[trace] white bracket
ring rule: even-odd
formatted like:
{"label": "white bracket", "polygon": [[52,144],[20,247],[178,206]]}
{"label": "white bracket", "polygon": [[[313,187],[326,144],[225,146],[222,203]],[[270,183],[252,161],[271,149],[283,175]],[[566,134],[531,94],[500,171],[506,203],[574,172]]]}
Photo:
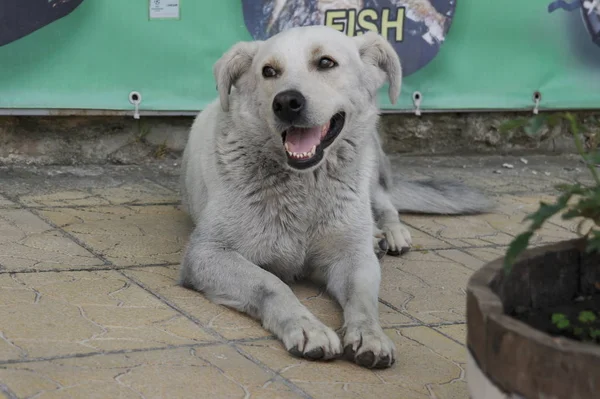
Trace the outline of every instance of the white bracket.
{"label": "white bracket", "polygon": [[539,91],[535,91],[533,95],[534,107],[533,112],[535,115],[539,114],[539,107],[542,97],[541,93]]}
{"label": "white bracket", "polygon": [[139,106],[141,104],[142,100],[142,96],[139,92],[135,91],[133,91],[129,93],[129,102],[134,105],[134,116],[133,114],[134,119],[140,119]]}
{"label": "white bracket", "polygon": [[416,116],[420,116],[421,114],[421,110],[420,108],[422,99],[422,95],[419,91],[415,91],[412,96],[413,98],[414,111]]}

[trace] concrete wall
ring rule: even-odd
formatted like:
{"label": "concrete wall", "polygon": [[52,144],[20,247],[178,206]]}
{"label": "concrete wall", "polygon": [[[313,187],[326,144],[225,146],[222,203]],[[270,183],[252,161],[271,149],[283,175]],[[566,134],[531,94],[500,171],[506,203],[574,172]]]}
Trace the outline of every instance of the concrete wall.
{"label": "concrete wall", "polygon": [[[176,157],[184,148],[189,127],[194,119],[187,117],[144,117],[138,121],[130,117],[90,116],[72,117],[64,116],[42,117],[26,117],[6,116],[0,118],[0,164],[60,164],[64,165],[81,164],[102,164],[106,163],[129,164],[141,163],[153,158]],[[380,130],[387,153],[426,154],[446,155],[544,153],[567,153],[574,152],[573,142],[565,123],[553,129],[543,128],[538,137],[529,137],[522,131],[509,135],[501,134],[498,128],[503,122],[532,114],[502,113],[471,113],[467,114],[425,114],[419,117],[407,114],[382,116]],[[590,138],[600,137],[600,111],[577,114]]]}

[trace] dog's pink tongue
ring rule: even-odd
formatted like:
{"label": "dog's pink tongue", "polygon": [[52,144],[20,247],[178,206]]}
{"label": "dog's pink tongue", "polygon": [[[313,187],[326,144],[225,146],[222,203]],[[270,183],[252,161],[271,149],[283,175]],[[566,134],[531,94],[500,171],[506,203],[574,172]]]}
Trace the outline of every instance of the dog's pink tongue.
{"label": "dog's pink tongue", "polygon": [[318,126],[319,127],[307,128],[291,128],[287,131],[285,141],[286,141],[288,150],[295,153],[302,153],[309,152],[312,148],[320,143],[322,128],[324,127]]}

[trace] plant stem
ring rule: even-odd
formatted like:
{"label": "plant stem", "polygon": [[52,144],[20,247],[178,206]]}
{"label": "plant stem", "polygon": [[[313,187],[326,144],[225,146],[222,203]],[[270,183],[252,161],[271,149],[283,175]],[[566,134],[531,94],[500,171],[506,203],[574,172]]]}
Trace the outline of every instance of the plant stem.
{"label": "plant stem", "polygon": [[569,120],[571,129],[570,129],[574,137],[575,144],[579,153],[583,159],[584,163],[590,171],[597,185],[600,185],[600,178],[597,173],[595,166],[590,163],[585,156],[585,151],[582,143],[579,136],[579,130],[576,123],[575,118],[569,113],[567,113],[566,118]]}

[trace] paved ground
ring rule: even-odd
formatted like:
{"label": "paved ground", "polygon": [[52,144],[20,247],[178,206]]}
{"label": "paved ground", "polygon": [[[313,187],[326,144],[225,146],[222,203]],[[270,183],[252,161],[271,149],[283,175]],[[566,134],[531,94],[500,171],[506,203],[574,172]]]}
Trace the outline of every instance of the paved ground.
{"label": "paved ground", "polygon": [[[482,264],[501,255],[510,239],[522,229],[521,220],[540,200],[553,193],[553,185],[585,176],[584,169],[574,158],[529,157],[527,165],[517,158],[490,157],[486,158],[407,158],[393,162],[409,178],[426,176],[453,177],[484,189],[498,201],[498,209],[492,214],[467,217],[405,217],[413,232],[416,249],[402,258],[385,258],[380,301],[381,321],[400,353],[394,368],[371,372],[344,361],[317,364],[291,357],[273,337],[256,322],[232,310],[209,303],[200,294],[176,286],[178,263],[192,225],[178,208],[177,167],[173,161],[139,167],[110,167],[0,168],[0,397],[13,398],[199,398],[466,398],[465,367],[465,286],[470,274]],[[299,284],[293,288],[302,302],[327,324],[337,329],[342,323],[340,310],[319,287]],[[556,219],[534,239],[537,244],[573,237],[575,225]],[[502,168],[507,161],[514,169]]]}

